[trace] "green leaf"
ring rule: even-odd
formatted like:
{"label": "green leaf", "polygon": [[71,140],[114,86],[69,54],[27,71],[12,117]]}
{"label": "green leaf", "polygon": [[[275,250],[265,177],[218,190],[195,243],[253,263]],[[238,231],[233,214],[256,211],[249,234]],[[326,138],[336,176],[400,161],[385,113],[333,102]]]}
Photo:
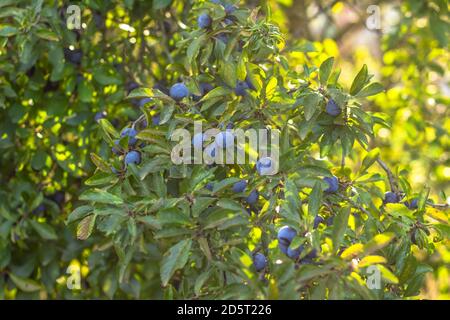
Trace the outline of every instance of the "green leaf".
{"label": "green leaf", "polygon": [[303,97],[302,105],[304,106],[304,110],[305,118],[307,121],[311,120],[311,119],[315,113],[318,109],[318,105],[321,98],[318,94],[314,93],[311,93]]}
{"label": "green leaf", "polygon": [[377,265],[377,267],[379,270],[383,279],[389,283],[398,284],[399,280],[398,279],[389,269],[382,265]]}
{"label": "green leaf", "polygon": [[111,169],[107,162],[101,158],[101,157],[94,153],[91,153],[90,156],[92,161],[96,166],[96,167],[104,173],[111,173]]}
{"label": "green leaf", "polygon": [[19,30],[15,27],[10,25],[2,25],[4,26],[0,26],[0,37],[9,37],[17,34]]}
{"label": "green leaf", "polygon": [[92,206],[88,205],[84,205],[77,208],[70,213],[67,219],[66,224],[69,224],[80,219],[81,219],[92,212],[94,208]]}
{"label": "green leaf", "polygon": [[192,243],[192,239],[187,239],[181,241],[175,245],[170,248],[164,255],[162,261],[160,270],[162,285],[166,286],[176,270],[183,268],[186,263],[187,263]]}
{"label": "green leaf", "polygon": [[232,211],[245,212],[244,208],[237,202],[233,200],[224,198],[222,199],[220,199],[217,203],[218,206]]}
{"label": "green leaf", "polygon": [[358,264],[359,267],[361,268],[366,267],[371,265],[376,264],[386,263],[388,261],[383,256],[373,255],[369,255],[371,256],[367,256],[362,259],[361,260]]}
{"label": "green leaf", "polygon": [[192,41],[188,47],[186,54],[187,56],[188,62],[191,64],[194,59],[196,59],[201,47],[204,46],[204,43],[206,39],[206,35],[204,34],[202,34],[202,35]]}
{"label": "green leaf", "polygon": [[355,243],[357,244],[354,244],[349,247],[342,252],[341,257],[342,259],[349,260],[355,258],[359,255],[364,251],[364,245],[360,243]]}
{"label": "green leaf", "polygon": [[95,186],[108,184],[112,183],[116,183],[119,179],[118,177],[110,173],[100,172],[96,172],[95,174],[85,181],[85,184],[89,186]]}
{"label": "green leaf", "polygon": [[384,91],[384,89],[383,85],[377,82],[375,82],[365,87],[357,94],[356,93],[356,97],[365,97],[372,96]]}
{"label": "green leaf", "polygon": [[56,240],[58,237],[53,227],[50,225],[46,223],[40,223],[34,220],[30,220],[31,225],[40,236],[42,238],[48,240]]}
{"label": "green leaf", "polygon": [[168,104],[170,105],[165,106],[162,111],[160,115],[160,125],[164,124],[168,122],[172,116],[175,109],[175,105],[173,104]]}
{"label": "green leaf", "polygon": [[40,29],[35,32],[35,33],[37,36],[43,39],[51,41],[58,41],[59,39],[57,35],[53,31],[46,29]]}
{"label": "green leaf", "polygon": [[237,79],[236,65],[232,62],[230,61],[226,61],[228,62],[225,62],[222,68],[223,77],[226,84],[230,86],[231,88],[235,88],[236,87]]}
{"label": "green leaf", "polygon": [[164,9],[170,5],[172,1],[173,0],[154,0],[153,3],[153,9],[156,10]]}
{"label": "green leaf", "polygon": [[149,226],[154,229],[158,230],[162,229],[161,224],[154,216],[147,215],[145,216],[138,216],[137,219],[140,222],[144,223],[144,224]]}
{"label": "green leaf", "polygon": [[205,272],[201,273],[197,278],[194,285],[194,291],[196,295],[199,295],[201,291],[201,289],[210,276],[212,272],[211,273],[212,269],[210,269]]}
{"label": "green leaf", "polygon": [[202,101],[210,100],[211,99],[226,96],[230,94],[231,94],[231,92],[228,88],[224,87],[216,87],[205,95],[201,100]]}
{"label": "green leaf", "polygon": [[118,205],[123,204],[123,200],[119,197],[108,192],[104,190],[98,189],[91,189],[93,190],[88,190],[84,192],[81,194],[79,199],[81,200],[98,202],[99,203],[114,204]]}
{"label": "green leaf", "polygon": [[128,99],[141,98],[150,98],[154,96],[154,93],[152,89],[148,88],[144,88],[140,87],[142,88],[137,88],[130,92],[126,98]]}
{"label": "green leaf", "polygon": [[364,254],[370,254],[377,251],[378,250],[383,248],[389,244],[395,237],[395,233],[391,233],[387,232],[389,233],[378,234],[367,243],[364,246]]}
{"label": "green leaf", "polygon": [[207,208],[214,202],[217,200],[215,198],[205,197],[196,197],[194,201],[194,203],[192,207],[192,213],[193,217],[197,217]]}
{"label": "green leaf", "polygon": [[16,286],[21,290],[25,292],[32,292],[37,291],[41,289],[41,285],[37,282],[34,280],[17,276],[12,273],[8,273],[9,276]]}
{"label": "green leaf", "polygon": [[333,224],[334,224],[332,235],[333,251],[336,253],[339,249],[344,236],[347,229],[349,216],[350,212],[350,207],[344,207],[335,216]]}
{"label": "green leaf", "polygon": [[77,238],[80,240],[86,240],[91,234],[95,225],[96,215],[94,214],[91,215],[87,216],[81,221],[80,222],[77,227]]}
{"label": "green leaf", "polygon": [[439,44],[442,48],[446,48],[448,44],[448,35],[449,29],[448,22],[446,22],[439,17],[433,10],[429,11],[433,12],[429,17],[429,26],[435,38],[438,40]]}
{"label": "green leaf", "polygon": [[111,135],[115,138],[119,138],[120,136],[119,134],[109,121],[106,119],[100,119],[99,122],[100,125],[105,132],[110,134]]}
{"label": "green leaf", "polygon": [[368,74],[367,65],[364,64],[363,66],[353,81],[353,82],[350,89],[350,93],[351,95],[355,95],[363,88],[366,83],[368,76]]}
{"label": "green leaf", "polygon": [[327,82],[331,73],[334,62],[334,57],[331,57],[327,59],[320,65],[319,70],[319,75],[320,83],[324,86]]}
{"label": "green leaf", "polygon": [[318,215],[321,204],[322,198],[322,187],[320,182],[316,182],[309,196],[308,203],[308,213],[310,217],[315,217]]}
{"label": "green leaf", "polygon": [[365,173],[368,168],[378,159],[380,152],[379,148],[375,148],[368,153],[363,160],[362,163],[361,167],[359,171],[361,173]]}
{"label": "green leaf", "polygon": [[43,150],[37,150],[33,157],[31,161],[31,165],[33,169],[38,170],[39,170],[43,169],[46,165],[46,161],[48,157],[48,154]]}
{"label": "green leaf", "polygon": [[295,183],[290,179],[286,180],[285,195],[285,199],[281,205],[280,215],[288,219],[297,223],[300,223],[300,208],[301,202],[298,189]]}

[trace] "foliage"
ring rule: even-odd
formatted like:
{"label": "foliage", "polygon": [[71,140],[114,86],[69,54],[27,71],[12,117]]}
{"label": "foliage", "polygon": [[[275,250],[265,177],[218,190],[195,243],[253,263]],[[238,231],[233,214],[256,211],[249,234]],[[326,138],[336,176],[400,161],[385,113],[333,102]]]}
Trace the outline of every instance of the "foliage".
{"label": "foliage", "polygon": [[[426,274],[437,267],[417,258],[417,251],[429,258],[448,238],[448,207],[434,204],[428,186],[411,187],[409,171],[400,168],[404,157],[392,158],[393,144],[376,136],[381,130],[404,131],[393,114],[404,109],[416,112],[406,123],[407,134],[414,134],[413,126],[430,127],[410,104],[428,103],[430,98],[445,105],[448,99],[431,91],[420,94],[422,72],[410,72],[411,65],[441,71],[432,56],[445,52],[444,20],[426,30],[416,30],[411,18],[411,30],[400,30],[386,41],[388,60],[377,83],[366,64],[358,64],[350,82],[341,81],[337,55],[328,55],[326,43],[293,40],[282,33],[271,15],[270,6],[252,10],[239,3],[229,14],[222,5],[206,1],[155,1],[87,2],[82,11],[83,31],[66,29],[63,10],[57,11],[53,2],[1,2],[0,53],[2,94],[0,98],[2,184],[0,199],[0,285],[6,298],[68,298],[73,297],[148,298],[349,299],[386,299],[418,296]],[[171,162],[172,132],[182,127],[193,133],[193,120],[201,120],[205,128],[227,127],[278,130],[281,134],[280,172],[273,176],[258,176],[254,165],[176,165]],[[289,244],[291,249],[304,248],[296,260],[281,253],[276,232],[287,224],[298,233]],[[400,49],[392,48],[396,36],[421,38],[434,52],[406,61],[402,57],[418,51],[410,41]],[[68,290],[64,278],[68,265],[82,265],[82,291]],[[381,290],[367,289],[368,267],[375,265],[383,276]],[[179,81],[187,85],[191,95],[179,101],[171,98],[168,88]],[[433,144],[442,154],[448,141],[436,134],[447,130],[437,122]],[[257,252],[267,257],[268,265],[258,272],[251,262]],[[140,164],[123,164],[128,150],[140,151]],[[213,19],[211,27],[197,28],[197,16],[206,13]],[[338,177],[338,192],[328,192],[324,177]],[[383,203],[384,193],[391,190],[401,198],[401,203]],[[137,144],[121,134],[123,128],[138,129]],[[244,193],[232,192],[232,185],[241,178],[248,181]],[[255,189],[260,195],[256,203],[248,204],[245,198]],[[327,113],[330,99],[340,108],[338,116]],[[235,87],[246,81],[251,84],[240,96]],[[402,203],[417,198],[418,208],[409,208]],[[205,95],[201,84],[210,83],[214,89]],[[404,88],[391,87],[387,82],[402,82]],[[397,68],[404,70],[404,79],[398,79]],[[430,8],[430,17],[446,10],[437,11]],[[430,123],[439,116],[430,112]],[[314,227],[318,215],[324,220]],[[445,188],[445,180],[435,186]],[[73,53],[82,53],[80,61]],[[315,249],[317,256],[308,256]]]}

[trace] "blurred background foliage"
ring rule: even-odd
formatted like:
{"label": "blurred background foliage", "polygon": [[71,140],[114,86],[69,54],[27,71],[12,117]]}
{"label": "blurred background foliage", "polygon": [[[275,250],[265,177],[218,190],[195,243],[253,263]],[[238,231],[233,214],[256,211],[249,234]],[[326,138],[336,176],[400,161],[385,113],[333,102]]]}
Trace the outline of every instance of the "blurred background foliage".
{"label": "blurred background foliage", "polygon": [[[89,158],[91,151],[106,156],[109,147],[101,141],[97,120],[105,115],[119,129],[140,115],[139,101],[124,101],[127,92],[138,86],[163,88],[178,80],[170,78],[175,64],[171,56],[190,17],[193,1],[165,0],[141,1],[136,0],[116,1],[40,1],[0,0],[0,271],[0,298],[85,298],[89,297],[140,298],[140,292],[147,291],[146,298],[162,298],[150,292],[157,292],[160,284],[151,274],[157,270],[156,262],[160,257],[144,260],[136,268],[147,271],[126,284],[119,284],[116,275],[112,270],[116,252],[94,236],[83,242],[75,239],[73,228],[67,228],[64,221],[76,205],[78,196],[84,187],[83,182],[95,169]],[[290,64],[303,71],[306,65],[318,65],[331,55],[336,58],[335,66],[341,68],[341,79],[349,88],[354,76],[365,63],[370,72],[387,90],[368,100],[364,110],[383,113],[391,128],[377,127],[375,146],[380,147],[382,159],[417,190],[430,186],[430,198],[437,202],[449,202],[450,193],[450,146],[448,30],[448,1],[340,1],[251,0],[239,2],[241,6],[260,7],[278,25],[285,36]],[[435,272],[427,276],[421,297],[450,299],[449,282],[450,245],[448,239],[437,247],[437,253],[429,257],[417,248],[416,257],[435,267]],[[69,265],[81,266],[83,292],[72,291],[66,288],[67,269]],[[69,30],[66,25],[67,7],[72,4],[81,6],[81,30]],[[378,5],[381,29],[369,30],[365,24],[371,15],[367,10],[370,5]],[[347,166],[358,168],[364,151],[355,149]]]}

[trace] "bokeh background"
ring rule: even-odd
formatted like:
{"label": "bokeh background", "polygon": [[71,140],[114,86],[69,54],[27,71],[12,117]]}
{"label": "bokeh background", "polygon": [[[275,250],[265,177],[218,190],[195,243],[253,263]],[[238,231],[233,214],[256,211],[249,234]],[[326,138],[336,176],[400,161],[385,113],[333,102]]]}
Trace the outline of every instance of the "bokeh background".
{"label": "bokeh background", "polygon": [[[139,101],[124,101],[127,93],[136,86],[163,87],[173,82],[170,75],[171,51],[175,49],[181,33],[191,21],[187,17],[194,1],[164,0],[142,1],[26,1],[0,1],[0,298],[73,298],[73,292],[66,287],[68,265],[80,266],[86,289],[75,297],[137,298],[142,285],[150,289],[159,283],[140,283],[136,280],[119,287],[113,273],[109,272],[115,253],[110,243],[98,241],[95,236],[84,242],[75,239],[74,230],[64,224],[67,216],[77,204],[78,196],[84,187],[83,181],[95,170],[88,155],[93,151],[106,156],[109,148],[101,140],[96,120],[104,114],[118,129],[140,116]],[[334,56],[343,81],[349,87],[355,75],[363,64],[368,64],[369,73],[387,89],[369,100],[364,109],[377,112],[390,123],[390,129],[379,126],[374,144],[380,147],[382,159],[417,191],[430,186],[430,197],[437,203],[450,202],[450,169],[449,54],[448,50],[449,22],[447,0],[424,1],[418,0],[396,1],[311,1],[279,0],[257,1],[248,0],[239,3],[252,8],[257,7],[279,25],[285,37],[287,48],[302,48],[287,53],[300,70],[307,63],[318,65],[330,56]],[[420,297],[430,299],[450,299],[449,284],[450,245],[447,238],[426,263],[437,266],[435,274],[428,274]],[[81,29],[70,30],[66,27],[68,5],[78,5],[81,9]],[[415,256],[425,259],[426,255],[418,251]]]}

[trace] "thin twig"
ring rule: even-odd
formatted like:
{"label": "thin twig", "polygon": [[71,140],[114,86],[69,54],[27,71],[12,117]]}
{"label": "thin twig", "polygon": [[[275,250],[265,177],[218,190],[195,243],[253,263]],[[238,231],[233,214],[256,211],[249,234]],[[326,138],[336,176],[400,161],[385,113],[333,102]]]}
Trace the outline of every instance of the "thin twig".
{"label": "thin twig", "polygon": [[389,181],[391,189],[391,191],[397,194],[398,194],[398,185],[395,178],[394,174],[392,172],[384,162],[378,158],[377,161],[380,166],[385,170],[388,176]]}

